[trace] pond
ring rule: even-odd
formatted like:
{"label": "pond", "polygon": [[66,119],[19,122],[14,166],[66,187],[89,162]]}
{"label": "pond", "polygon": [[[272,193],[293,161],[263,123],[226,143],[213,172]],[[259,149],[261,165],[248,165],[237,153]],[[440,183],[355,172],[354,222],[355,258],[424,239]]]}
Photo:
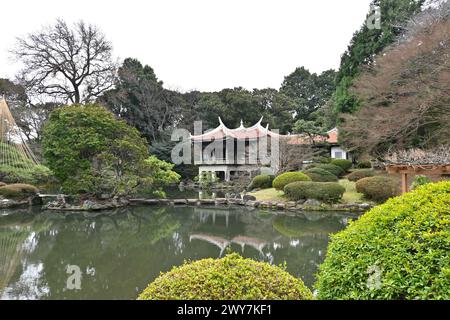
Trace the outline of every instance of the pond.
{"label": "pond", "polygon": [[[300,278],[311,288],[319,264],[323,261],[330,235],[344,228],[353,215],[339,213],[305,212],[294,216],[261,210],[250,210],[246,208],[190,207],[160,207],[140,206],[93,214],[34,211],[30,209],[0,210],[0,299],[134,299],[161,272],[170,270],[173,266],[182,264],[184,260],[194,260],[209,257],[217,258],[231,251],[240,252],[243,256],[278,265],[286,262],[288,272]],[[68,274],[66,269],[69,265],[79,267],[82,275],[80,290],[67,288]]]}

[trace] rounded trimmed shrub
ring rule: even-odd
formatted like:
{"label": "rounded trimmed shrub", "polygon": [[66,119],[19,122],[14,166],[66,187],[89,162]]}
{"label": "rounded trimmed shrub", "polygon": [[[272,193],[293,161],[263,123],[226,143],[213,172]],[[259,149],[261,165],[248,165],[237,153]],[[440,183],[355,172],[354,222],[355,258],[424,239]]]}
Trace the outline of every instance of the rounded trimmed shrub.
{"label": "rounded trimmed shrub", "polygon": [[283,190],[286,185],[293,182],[302,181],[311,181],[311,180],[308,176],[301,172],[287,172],[282,174],[281,174],[274,179],[272,183],[272,185],[275,189],[279,190]]}
{"label": "rounded trimmed shrub", "polygon": [[258,262],[251,259],[246,259],[234,253],[219,259],[204,259],[174,267],[170,272],[163,273],[150,284],[139,296],[138,300],[264,300],[268,299],[303,300],[310,300],[314,297],[311,292],[300,279],[295,278],[280,267],[274,266],[264,262]]}
{"label": "rounded trimmed shrub", "polygon": [[340,167],[336,165],[332,164],[321,164],[316,167],[319,168],[320,168],[328,171],[334,175],[338,177],[339,177],[344,174],[344,170]]}
{"label": "rounded trimmed shrub", "polygon": [[5,183],[0,181],[0,187],[8,185]]}
{"label": "rounded trimmed shrub", "polygon": [[359,161],[356,166],[356,168],[361,169],[368,169],[372,168],[372,165],[370,161]]}
{"label": "rounded trimmed shrub", "polygon": [[371,177],[363,178],[356,182],[356,191],[363,194],[368,199],[380,202],[384,201],[392,197],[394,197],[400,194],[400,183],[392,178],[385,176],[375,176]]}
{"label": "rounded trimmed shrub", "polygon": [[252,180],[249,186],[248,185],[248,190],[251,190],[259,188],[262,189],[272,188],[272,183],[274,179],[274,176],[268,175],[256,175]]}
{"label": "rounded trimmed shrub", "polygon": [[9,185],[1,186],[0,189],[0,195],[1,195],[7,198],[25,198],[38,193],[38,189],[34,186],[27,184],[11,184]]}
{"label": "rounded trimmed shrub", "polygon": [[296,201],[306,199],[314,199],[323,201],[328,202],[336,202],[340,200],[345,192],[345,188],[338,183],[332,182],[296,182],[285,185],[284,192],[287,198],[292,201]]}
{"label": "rounded trimmed shrub", "polygon": [[353,222],[344,230],[332,236],[324,263],[319,267],[318,280],[315,285],[320,299],[450,299],[450,181],[424,185],[413,191],[389,200],[385,203],[375,207]]}
{"label": "rounded trimmed shrub", "polygon": [[320,164],[317,163],[310,163],[303,167],[304,170],[308,170],[316,167]]}
{"label": "rounded trimmed shrub", "polygon": [[306,175],[310,177],[312,181],[317,182],[337,182],[339,178],[328,171],[320,168],[313,168],[305,171],[304,172]]}
{"label": "rounded trimmed shrub", "polygon": [[346,172],[352,167],[352,162],[350,160],[342,159],[334,159],[329,163],[336,165],[340,167]]}
{"label": "rounded trimmed shrub", "polygon": [[375,176],[375,171],[371,169],[358,169],[360,170],[355,170],[346,176],[348,180],[355,182],[359,180],[364,178],[371,177]]}

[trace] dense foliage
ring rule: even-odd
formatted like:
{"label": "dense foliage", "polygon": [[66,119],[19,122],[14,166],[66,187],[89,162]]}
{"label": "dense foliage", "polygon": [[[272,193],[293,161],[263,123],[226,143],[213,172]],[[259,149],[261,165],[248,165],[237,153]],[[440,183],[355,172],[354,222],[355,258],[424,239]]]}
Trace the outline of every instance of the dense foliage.
{"label": "dense foliage", "polygon": [[351,181],[355,182],[361,179],[369,177],[375,176],[375,171],[371,169],[357,169],[359,170],[355,170],[346,176],[347,179]]}
{"label": "dense foliage", "polygon": [[344,171],[341,167],[330,163],[331,164],[320,164],[315,167],[318,168],[323,169],[327,171],[338,177],[340,177],[343,173],[344,175]]}
{"label": "dense foliage", "polygon": [[411,189],[415,189],[418,187],[432,182],[432,180],[428,177],[425,175],[418,175],[416,176],[415,176],[413,181],[411,185]]}
{"label": "dense foliage", "polygon": [[334,165],[336,165],[340,167],[344,170],[344,172],[348,171],[352,166],[352,162],[350,160],[342,159],[332,159],[330,163]]}
{"label": "dense foliage", "polygon": [[293,182],[300,181],[311,181],[311,180],[308,176],[301,172],[285,172],[287,173],[283,173],[278,176],[273,180],[272,185],[275,189],[279,190],[283,190],[286,185]]}
{"label": "dense foliage", "polygon": [[182,103],[180,94],[163,88],[163,82],[157,79],[156,75],[151,67],[147,65],[142,65],[138,60],[129,58],[124,60],[122,65],[118,71],[118,77],[116,85],[114,89],[108,91],[101,97],[100,102],[104,104],[115,114],[126,121],[131,125],[138,129],[147,140],[152,142],[162,138],[162,134],[168,129],[172,127],[181,110]]}
{"label": "dense foliage", "polygon": [[358,193],[362,193],[368,199],[380,202],[384,201],[392,197],[399,195],[400,191],[400,182],[390,177],[384,176],[374,176],[360,179],[356,183],[356,189]]}
{"label": "dense foliage", "polygon": [[69,193],[118,194],[129,194],[140,188],[155,187],[177,181],[179,176],[171,172],[172,165],[162,162],[155,158],[148,158],[148,154],[146,141],[135,128],[128,125],[125,121],[116,119],[114,115],[99,105],[92,104],[88,105],[76,105],[68,106],[58,109],[51,113],[49,121],[45,127],[43,143],[45,159],[57,177],[61,180],[64,191]]}
{"label": "dense foliage", "polygon": [[316,285],[320,299],[450,299],[450,182],[441,182],[434,184],[428,184],[385,203],[374,208],[349,225],[346,229],[333,236],[324,262],[321,266]]}
{"label": "dense foliage", "polygon": [[286,196],[289,200],[296,201],[306,199],[314,199],[323,201],[328,202],[336,202],[340,200],[345,192],[345,188],[338,183],[332,182],[294,182],[289,184],[284,187],[284,192]]}
{"label": "dense foliage", "polygon": [[282,268],[263,262],[258,262],[251,259],[245,259],[237,254],[230,254],[220,259],[205,259],[175,267],[171,271],[162,274],[139,295],[139,300],[260,300],[271,299],[308,300],[313,298],[312,294],[302,281],[292,276]]}
{"label": "dense foliage", "polygon": [[336,74],[334,70],[329,70],[325,71],[320,74],[312,73],[304,67],[300,67],[295,69],[292,73],[285,77],[279,92],[294,100],[295,107],[294,111],[297,119],[313,120],[314,114],[320,106],[321,108],[331,96],[335,89],[334,79]]}
{"label": "dense foliage", "polygon": [[370,161],[366,160],[361,160],[360,162],[359,160],[356,166],[356,168],[361,169],[368,169],[372,168],[372,165]]}
{"label": "dense foliage", "polygon": [[304,171],[305,174],[310,177],[312,181],[317,182],[337,182],[339,178],[327,170],[315,167],[310,169]]}
{"label": "dense foliage", "polygon": [[40,184],[48,182],[52,177],[52,172],[46,167],[42,165],[37,165],[14,147],[12,145],[0,142],[0,149],[3,154],[0,158],[0,181],[8,183],[19,183]]}
{"label": "dense foliage", "polygon": [[247,189],[249,190],[258,189],[263,189],[270,188],[272,187],[272,183],[274,179],[274,177],[270,175],[258,175],[253,178],[250,184]]}
{"label": "dense foliage", "polygon": [[[359,107],[359,101],[358,96],[351,92],[350,89],[356,77],[360,74],[362,67],[372,63],[375,55],[379,53],[386,47],[395,41],[396,37],[401,34],[404,25],[410,17],[419,12],[424,0],[375,0],[371,3],[380,7],[382,20],[380,25],[381,29],[373,28],[371,30],[365,22],[360,30],[355,33],[350,43],[346,52],[342,55],[340,67],[336,77],[336,90],[334,94],[334,105],[333,109],[335,114],[343,112],[348,113],[354,112]],[[371,11],[368,16],[374,13]]]}

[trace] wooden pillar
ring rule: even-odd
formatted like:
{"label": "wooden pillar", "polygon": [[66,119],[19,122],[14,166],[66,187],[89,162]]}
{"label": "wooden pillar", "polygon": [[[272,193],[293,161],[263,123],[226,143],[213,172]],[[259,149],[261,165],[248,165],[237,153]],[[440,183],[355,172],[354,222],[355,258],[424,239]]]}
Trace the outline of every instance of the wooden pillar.
{"label": "wooden pillar", "polygon": [[404,193],[408,192],[408,174],[406,173],[402,173],[402,193]]}

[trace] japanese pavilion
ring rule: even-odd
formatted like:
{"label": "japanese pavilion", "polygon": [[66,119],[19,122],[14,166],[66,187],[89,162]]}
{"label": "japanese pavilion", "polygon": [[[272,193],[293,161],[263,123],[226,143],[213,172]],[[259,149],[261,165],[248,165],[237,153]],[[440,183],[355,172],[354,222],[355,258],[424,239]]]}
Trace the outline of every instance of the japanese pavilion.
{"label": "japanese pavilion", "polygon": [[[282,135],[274,131],[269,130],[269,125],[264,127],[261,123],[263,119],[262,117],[257,123],[250,127],[245,127],[241,119],[240,127],[233,129],[227,128],[219,116],[219,126],[214,129],[199,135],[191,135],[190,139],[194,146],[194,164],[198,166],[200,175],[204,172],[214,172],[219,179],[229,181],[236,177],[243,176],[253,176],[264,172],[270,174],[277,171],[276,162],[266,160],[270,155],[270,151],[261,153],[261,148],[266,148],[274,138],[286,138],[289,144],[293,146],[310,143],[305,135]],[[339,147],[337,140],[338,132],[336,127],[328,132],[328,136],[314,138],[314,141],[323,143],[329,147],[330,156],[334,158],[341,158],[346,159],[349,155]]]}

